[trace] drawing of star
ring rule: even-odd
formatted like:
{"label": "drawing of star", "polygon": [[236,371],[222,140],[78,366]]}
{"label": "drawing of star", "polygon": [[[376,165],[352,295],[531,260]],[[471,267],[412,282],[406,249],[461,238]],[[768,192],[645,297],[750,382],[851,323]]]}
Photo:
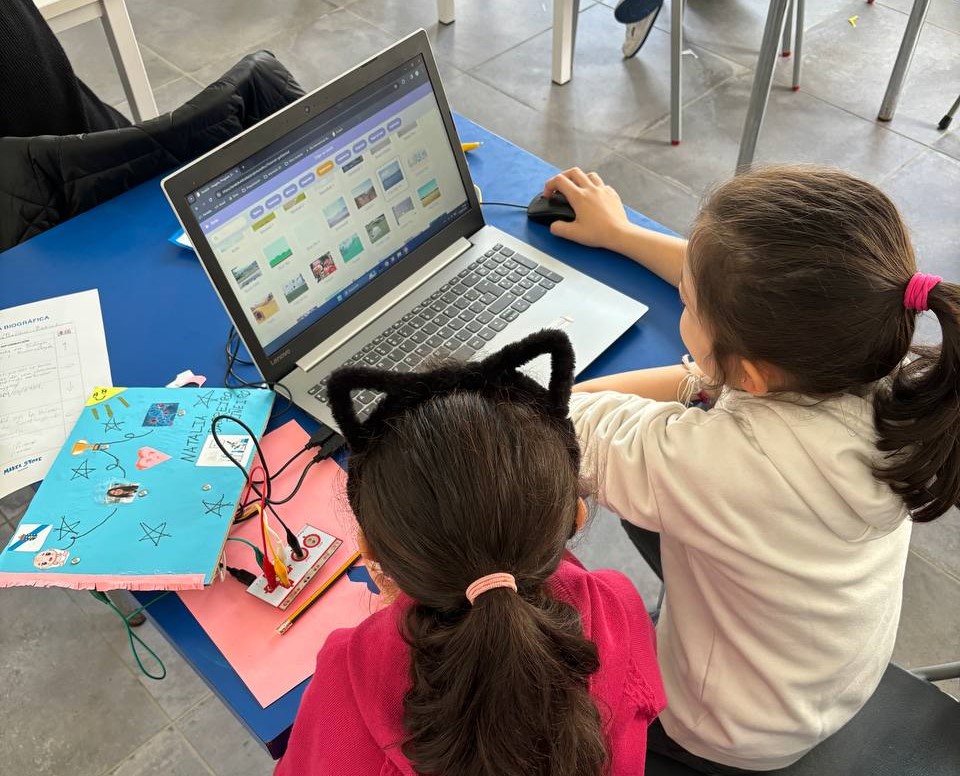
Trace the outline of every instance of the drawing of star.
{"label": "drawing of star", "polygon": [[72,469],[73,475],[70,480],[79,478],[88,479],[90,474],[97,470],[89,465],[87,461],[83,461],[78,467]]}
{"label": "drawing of star", "polygon": [[139,524],[145,535],[138,540],[140,541],[149,540],[156,548],[162,538],[171,538],[171,534],[164,532],[167,524],[165,520],[156,527],[151,527],[143,522]]}
{"label": "drawing of star", "polygon": [[76,527],[80,524],[79,520],[72,523],[67,522],[65,517],[61,516],[61,524],[56,529],[58,533],[58,541],[62,540],[65,537],[76,537],[77,533]]}
{"label": "drawing of star", "polygon": [[202,406],[206,409],[209,409],[211,401],[215,400],[216,396],[215,391],[209,391],[204,394],[199,394],[195,397],[196,399],[194,406]]}
{"label": "drawing of star", "polygon": [[120,432],[122,429],[123,422],[119,420],[118,422],[116,418],[112,418],[104,423],[104,433],[115,431]]}
{"label": "drawing of star", "polygon": [[218,501],[214,502],[209,502],[206,500],[201,501],[206,509],[205,514],[216,514],[218,518],[222,517],[220,509],[221,510],[230,506],[224,499],[224,495],[220,495]]}

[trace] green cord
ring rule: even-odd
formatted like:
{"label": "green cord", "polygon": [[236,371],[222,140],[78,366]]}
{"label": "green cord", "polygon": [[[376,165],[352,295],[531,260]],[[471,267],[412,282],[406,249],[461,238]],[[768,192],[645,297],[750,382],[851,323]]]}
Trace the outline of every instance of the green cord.
{"label": "green cord", "polygon": [[258,567],[262,567],[264,560],[263,552],[255,545],[251,542],[245,539],[238,537],[228,537],[226,541],[234,541],[244,543],[253,549]]}
{"label": "green cord", "polygon": [[[141,613],[149,606],[155,603],[170,593],[170,591],[166,591],[148,603],[141,606],[129,614],[125,616],[106,594],[98,591],[90,591],[93,597],[108,605],[123,621],[126,628],[131,651],[141,672],[149,678],[158,681],[164,679],[166,675],[165,665],[159,657],[139,636],[134,633],[129,620]],[[160,675],[151,674],[144,666],[137,647],[135,641],[139,643],[160,667]]]}

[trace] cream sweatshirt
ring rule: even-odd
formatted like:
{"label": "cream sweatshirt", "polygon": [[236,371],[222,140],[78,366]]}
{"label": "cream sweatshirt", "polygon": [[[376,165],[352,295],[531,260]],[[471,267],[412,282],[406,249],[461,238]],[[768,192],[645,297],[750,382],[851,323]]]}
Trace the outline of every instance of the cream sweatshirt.
{"label": "cream sweatshirt", "polygon": [[584,452],[584,473],[594,481],[599,501],[629,522],[660,533],[666,595],[657,630],[659,660],[669,703],[660,720],[669,736],[695,755],[740,768],[769,771],[792,763],[847,722],[872,695],[891,656],[896,635],[911,526],[903,501],[870,474],[877,455],[871,402],[852,394],[816,403],[759,397],[728,390],[710,411],[610,392],[574,394],[570,409]]}

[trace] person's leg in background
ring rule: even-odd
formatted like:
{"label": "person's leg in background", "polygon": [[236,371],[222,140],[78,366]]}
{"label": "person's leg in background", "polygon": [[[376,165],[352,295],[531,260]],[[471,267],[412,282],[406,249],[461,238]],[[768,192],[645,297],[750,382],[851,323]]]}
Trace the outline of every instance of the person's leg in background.
{"label": "person's leg in background", "polygon": [[130,122],[112,107],[102,102],[75,74],[64,50],[32,0],[3,0],[0,12],[0,136],[28,137],[82,133],[128,126]]}
{"label": "person's leg in background", "polygon": [[631,58],[637,53],[644,43],[653,27],[655,21],[663,4],[663,0],[620,0],[615,8],[614,13],[616,20],[626,25],[625,38],[622,48],[624,58]]}

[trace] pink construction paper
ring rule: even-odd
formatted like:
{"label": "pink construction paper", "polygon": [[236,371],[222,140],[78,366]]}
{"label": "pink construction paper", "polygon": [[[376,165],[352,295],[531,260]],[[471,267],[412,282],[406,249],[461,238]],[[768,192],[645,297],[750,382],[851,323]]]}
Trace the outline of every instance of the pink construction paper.
{"label": "pink construction paper", "polygon": [[94,590],[107,591],[121,589],[140,591],[169,590],[204,590],[205,574],[153,575],[139,575],[134,578],[125,575],[77,574],[55,576],[40,573],[0,572],[0,588],[19,586],[48,587],[56,587],[81,590]]}
{"label": "pink construction paper", "polygon": [[[333,629],[355,626],[378,608],[379,597],[371,594],[365,584],[352,582],[345,575],[281,637],[274,629],[356,550],[356,522],[345,495],[346,474],[335,462],[328,460],[314,464],[294,500],[275,509],[295,533],[307,523],[339,538],[344,542],[285,613],[248,594],[244,586],[231,577],[216,581],[207,590],[180,592],[180,597],[261,705],[266,707],[312,674],[317,653]],[[308,436],[294,420],[265,436],[261,444],[270,469],[275,471],[306,443]],[[307,452],[272,483],[274,497],[284,497],[292,490],[310,457]],[[237,542],[226,542],[227,563],[259,574],[251,548]],[[256,520],[250,520],[232,529],[231,534],[261,545]],[[274,518],[275,528],[283,535]]]}

